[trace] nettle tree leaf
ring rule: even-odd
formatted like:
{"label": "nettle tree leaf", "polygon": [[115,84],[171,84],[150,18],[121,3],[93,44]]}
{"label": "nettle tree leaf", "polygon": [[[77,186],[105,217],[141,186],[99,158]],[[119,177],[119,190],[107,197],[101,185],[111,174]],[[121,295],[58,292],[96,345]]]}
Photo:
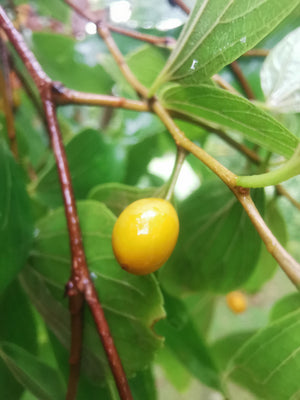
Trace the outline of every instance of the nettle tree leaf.
{"label": "nettle tree leaf", "polygon": [[152,94],[165,81],[179,81],[183,83],[196,83],[203,82],[219,71],[225,66],[237,58],[260,41],[280,23],[285,17],[289,15],[298,4],[298,0],[292,0],[287,3],[280,0],[254,0],[250,2],[246,0],[200,0],[196,3],[172,53],[165,67],[155,82],[151,90]]}
{"label": "nettle tree leaf", "polygon": [[187,309],[182,301],[165,293],[164,292],[165,305],[167,313],[167,318],[158,322],[156,329],[157,332],[165,337],[165,346],[171,353],[186,369],[191,374],[206,385],[222,392],[222,386],[219,373],[213,360],[207,345],[203,337],[197,330],[195,325],[190,317]]}
{"label": "nettle tree leaf", "polygon": [[159,197],[159,194],[162,189],[153,187],[151,188],[140,188],[132,186],[116,183],[108,183],[101,185],[97,186],[93,189],[89,195],[89,198],[103,203],[117,216],[130,204],[135,201],[139,199],[151,197]]}
{"label": "nettle tree leaf", "polygon": [[300,27],[291,32],[272,49],[264,62],[261,71],[261,85],[266,98],[267,106],[276,111],[283,113],[300,112]]}
{"label": "nettle tree leaf", "polygon": [[[16,279],[0,296],[0,341],[9,341],[34,354],[37,352],[37,336],[35,320],[33,315],[32,308],[27,297]],[[22,386],[18,383],[4,362],[0,357],[0,391],[2,399],[18,399],[20,396],[23,390]],[[22,329],[18,328],[22,325]]]}
{"label": "nettle tree leaf", "polygon": [[[250,278],[243,287],[246,291],[251,292],[256,292],[260,290],[265,283],[271,279],[274,275],[276,271],[278,266],[277,262],[271,255],[266,248],[266,246],[261,246],[261,250],[258,262],[253,273]],[[288,238],[286,225],[285,221],[277,206],[276,198],[267,203],[264,219],[266,223],[272,232],[282,245],[285,246]]]}
{"label": "nettle tree leaf", "polygon": [[[221,182],[212,181],[204,184],[179,206],[179,218],[181,226],[178,242],[173,254],[159,275],[160,279],[167,290],[175,294],[205,290],[220,293],[226,293],[241,286],[249,278],[255,267],[260,251],[261,241],[244,210],[231,193]],[[255,191],[252,196],[258,208],[263,211],[264,198],[263,191]]]}
{"label": "nettle tree leaf", "polygon": [[[100,132],[92,129],[86,129],[75,136],[65,147],[67,157],[71,174],[73,187],[76,199],[83,199],[93,187],[101,183],[112,181],[119,181],[123,179],[126,154],[124,149],[116,144],[108,142],[104,139]],[[41,176],[37,183],[36,192],[37,197],[45,204],[54,207],[62,204],[62,195],[60,189],[56,164],[53,159],[46,170]]]}
{"label": "nettle tree leaf", "polygon": [[140,82],[147,87],[150,87],[165,64],[169,55],[169,50],[153,46],[146,45],[129,54],[127,58],[128,64],[131,70],[135,75]]}
{"label": "nettle tree leaf", "polygon": [[270,313],[270,321],[272,322],[284,317],[291,312],[296,311],[300,309],[300,296],[299,292],[295,292],[297,293],[292,293],[285,296],[276,302],[272,308],[271,312]]}
{"label": "nettle tree leaf", "polygon": [[[271,323],[254,335],[250,340],[246,342],[234,356],[228,366],[224,379],[228,384],[233,380],[260,398],[267,400],[298,399],[300,394],[299,370],[300,366],[300,312],[298,307],[297,311],[293,311]],[[229,384],[229,397],[234,400],[238,398],[231,393]]]}
{"label": "nettle tree leaf", "polygon": [[201,124],[205,124],[209,126],[213,129],[231,130],[241,134],[252,142],[260,145],[270,151],[289,157],[293,154],[299,142],[298,138],[271,116],[254,105],[246,99],[215,87],[207,85],[201,85],[195,86],[171,84],[166,87],[160,94],[161,99],[165,107],[175,112],[183,117],[188,118]]}
{"label": "nettle tree leaf", "polygon": [[25,187],[22,173],[12,156],[4,141],[0,137],[0,232],[0,292],[2,292],[13,280],[24,265],[26,261],[31,243],[33,227],[29,199]]}
{"label": "nettle tree leaf", "polygon": [[[78,203],[78,209],[88,263],[99,296],[124,366],[129,376],[142,369],[152,361],[155,352],[161,347],[162,341],[153,331],[152,327],[156,321],[163,317],[162,297],[157,283],[154,276],[136,276],[128,273],[121,269],[114,257],[111,245],[111,234],[116,218],[104,205],[98,202],[90,200]],[[37,232],[31,257],[31,262],[34,270],[28,276],[24,278],[27,292],[50,328],[64,345],[68,346],[70,337],[68,317],[68,304],[67,299],[63,300],[64,286],[68,279],[70,271],[70,255],[68,234],[64,215],[64,211],[61,207],[37,223]],[[85,331],[84,358],[83,364],[91,377],[104,380],[106,373],[106,359],[91,317],[87,314],[87,326]]]}
{"label": "nettle tree leaf", "polygon": [[76,41],[70,37],[59,34],[40,32],[34,32],[32,35],[32,50],[46,73],[55,81],[60,81],[65,85],[73,89],[95,93],[109,93],[112,86],[112,81],[110,77],[100,65],[88,65],[85,60],[84,55],[79,52],[76,46]]}
{"label": "nettle tree leaf", "polygon": [[20,383],[40,400],[54,400],[52,399],[62,400],[65,398],[66,388],[62,378],[56,370],[39,360],[39,359],[20,347],[12,343],[6,342],[0,342],[0,356],[15,377]]}

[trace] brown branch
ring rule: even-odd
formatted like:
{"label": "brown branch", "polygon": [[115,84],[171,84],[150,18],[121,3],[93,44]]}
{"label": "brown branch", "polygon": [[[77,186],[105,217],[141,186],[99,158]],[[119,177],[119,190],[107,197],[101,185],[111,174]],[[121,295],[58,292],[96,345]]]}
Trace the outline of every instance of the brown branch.
{"label": "brown branch", "polygon": [[269,50],[267,49],[251,49],[244,53],[243,56],[260,57],[265,57],[269,54]]}
{"label": "brown branch", "polygon": [[125,29],[125,28],[113,25],[114,24],[106,23],[107,27],[110,31],[142,41],[158,46],[166,47],[172,49],[175,45],[177,40],[171,37],[160,37],[143,33],[136,31]]}
{"label": "brown branch", "polygon": [[224,132],[221,130],[214,130],[213,133],[214,133],[222,139],[232,147],[245,156],[248,160],[257,165],[261,165],[261,160],[257,153],[249,148],[243,144],[236,141],[229,136]]}
{"label": "brown branch", "polygon": [[292,204],[299,210],[300,210],[300,203],[293,198],[283,186],[279,184],[280,185],[276,185],[276,189],[278,194],[287,198],[291,203]]}
{"label": "brown branch", "polygon": [[141,111],[149,111],[149,107],[147,103],[142,101],[127,99],[113,96],[105,95],[101,95],[90,93],[80,92],[75,90],[69,89],[59,82],[54,82],[53,87],[53,94],[56,104],[61,105],[74,104],[96,106],[94,105],[103,106],[117,108],[122,108],[130,110]]}
{"label": "brown branch", "polygon": [[224,79],[220,76],[220,75],[216,74],[212,76],[212,78],[214,81],[216,83],[222,88],[236,95],[240,95],[240,93],[231,85]]}
{"label": "brown branch", "polygon": [[13,94],[11,85],[10,72],[10,67],[7,49],[5,44],[0,36],[0,49],[2,72],[0,79],[0,91],[3,95],[3,103],[6,122],[7,133],[12,153],[17,160],[18,158],[18,152],[15,128],[13,106]]}
{"label": "brown branch", "polygon": [[175,5],[182,9],[186,14],[189,14],[190,12],[190,10],[188,6],[181,0],[171,0],[170,2]]}
{"label": "brown branch", "polygon": [[251,100],[255,99],[255,96],[250,85],[249,84],[242,71],[237,61],[233,61],[230,65],[230,67],[240,84],[248,99]]}
{"label": "brown branch", "polygon": [[81,355],[83,336],[83,319],[84,297],[80,294],[74,296],[70,296],[69,301],[69,309],[71,317],[71,337],[70,354],[69,363],[70,367],[69,376],[69,380],[66,397],[66,400],[72,400],[76,399],[77,389],[80,376],[80,367]]}
{"label": "brown branch", "polygon": [[[52,90],[53,83],[43,70],[40,65],[26,45],[21,35],[14,27],[1,6],[0,7],[0,25],[22,60],[33,79],[40,93],[47,122],[47,126],[56,161],[63,198],[66,217],[69,234],[72,263],[70,279],[65,289],[70,299],[70,303],[71,317],[71,328],[77,327],[83,323],[79,321],[83,303],[82,296],[86,300],[90,308],[113,374],[120,396],[122,400],[132,400],[132,395],[120,359],[112,338],[99,298],[89,274],[83,244],[82,237],[72,184],[64,147],[58,125]],[[72,352],[70,359],[72,365],[71,370],[68,393],[76,394],[78,381],[77,377],[82,344],[81,333],[76,333],[72,330],[70,335],[79,335],[72,339]]]}

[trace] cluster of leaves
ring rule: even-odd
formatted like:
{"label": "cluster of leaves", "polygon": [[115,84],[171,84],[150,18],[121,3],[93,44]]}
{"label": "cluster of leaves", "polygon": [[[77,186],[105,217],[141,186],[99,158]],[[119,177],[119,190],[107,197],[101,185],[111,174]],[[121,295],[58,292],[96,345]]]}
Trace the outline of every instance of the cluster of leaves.
{"label": "cluster of leaves", "polygon": [[[223,184],[197,160],[189,156],[186,161],[201,181],[201,186],[177,204],[181,227],[178,244],[172,257],[158,274],[138,278],[123,271],[113,257],[110,240],[114,221],[123,208],[136,199],[157,195],[165,183],[162,178],[150,172],[149,165],[152,160],[175,152],[175,146],[161,122],[152,114],[121,110],[66,106],[58,110],[59,121],[65,143],[89,267],[129,380],[134,398],[154,400],[160,396],[153,375],[153,366],[161,366],[169,382],[179,391],[187,390],[192,379],[234,399],[298,399],[300,389],[297,377],[300,365],[299,295],[289,295],[275,304],[268,319],[268,301],[261,311],[255,305],[258,293],[277,271],[276,263],[266,250],[242,208]],[[299,60],[290,49],[299,41],[299,29],[282,39],[298,25],[300,10],[296,0],[283,5],[281,1],[198,0],[170,56],[168,50],[144,45],[127,37],[116,37],[131,70],[152,93],[157,93],[164,106],[176,115],[176,122],[192,140],[208,149],[228,167],[238,173],[254,173],[261,170],[247,162],[229,146],[216,139],[211,132],[221,129],[250,148],[259,145],[258,154],[266,163],[258,168],[269,168],[268,162],[291,158],[299,142],[299,116],[284,113],[299,111],[299,81],[295,80]],[[0,112],[0,317],[0,391],[3,398],[28,400],[35,399],[64,399],[68,372],[68,350],[70,339],[68,301],[62,295],[70,272],[70,255],[68,235],[55,163],[48,146],[46,131],[26,93],[21,89],[17,92],[21,103],[16,107],[15,116],[20,166],[13,158],[8,148],[4,114]],[[77,90],[136,98],[132,89],[121,75],[101,41],[93,36],[77,41],[69,35],[70,15],[68,8],[58,0],[47,2],[38,0],[28,2],[40,16],[59,18],[65,33],[32,32],[30,46],[43,68],[51,78]],[[85,316],[84,349],[78,399],[115,398],[115,389],[105,356],[88,311]],[[299,216],[287,202],[261,189],[253,192],[254,201],[275,235],[297,256]],[[218,72],[239,91],[239,84],[226,66],[262,40],[259,46],[272,47],[283,39],[266,60],[245,57],[240,63],[258,99],[273,111],[273,116],[244,98],[216,87],[210,77]],[[224,294],[238,288],[243,289],[252,301],[252,308],[242,317],[232,316],[224,303]],[[276,300],[292,288],[283,277],[276,289]],[[298,194],[295,180],[288,187],[292,193]],[[35,170],[36,178],[30,181],[27,170]],[[275,32],[268,33],[286,17]],[[262,66],[262,94],[259,74]],[[167,33],[178,37],[178,30]],[[291,234],[288,243],[286,229]]]}

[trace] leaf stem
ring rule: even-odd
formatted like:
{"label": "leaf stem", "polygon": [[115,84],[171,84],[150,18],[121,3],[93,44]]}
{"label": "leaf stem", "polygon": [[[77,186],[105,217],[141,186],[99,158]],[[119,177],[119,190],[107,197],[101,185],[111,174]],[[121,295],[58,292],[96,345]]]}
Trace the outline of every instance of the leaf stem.
{"label": "leaf stem", "polygon": [[251,188],[265,187],[267,186],[276,185],[293,177],[300,173],[300,144],[296,150],[294,154],[285,164],[278,168],[274,170],[262,174],[247,176],[237,176],[237,185],[239,186]]}
{"label": "leaf stem", "polygon": [[248,191],[244,191],[237,188],[233,191],[242,205],[260,236],[264,242],[268,251],[276,260],[282,269],[297,288],[300,291],[300,265],[296,261],[284,248],[278,241],[275,237],[262,218],[260,214],[252,200]]}
{"label": "leaf stem", "polygon": [[178,147],[177,149],[177,153],[176,158],[171,176],[168,183],[168,187],[167,192],[165,198],[166,200],[171,201],[176,184],[177,181],[187,153],[182,147]]}

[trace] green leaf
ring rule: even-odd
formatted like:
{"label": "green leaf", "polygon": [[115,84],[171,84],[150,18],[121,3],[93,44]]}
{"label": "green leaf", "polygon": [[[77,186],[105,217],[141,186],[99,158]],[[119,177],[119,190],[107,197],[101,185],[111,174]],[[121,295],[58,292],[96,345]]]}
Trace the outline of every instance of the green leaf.
{"label": "green leaf", "polygon": [[130,204],[135,201],[139,199],[151,197],[155,197],[158,192],[161,188],[146,188],[142,189],[137,187],[116,183],[109,183],[97,186],[93,189],[89,195],[89,198],[103,203],[117,216]]}
{"label": "green leaf", "polygon": [[[256,265],[260,250],[261,241],[258,235],[242,207],[223,184],[217,181],[213,181],[204,184],[182,203],[179,209],[179,218],[181,226],[177,247],[165,267],[161,270],[160,279],[170,293],[187,293],[202,290],[206,290],[218,293],[226,293],[239,287],[248,279]],[[253,197],[259,209],[263,209],[263,191],[255,191]]]}
{"label": "green leaf", "polygon": [[195,4],[190,16],[166,65],[151,89],[151,94],[165,81],[175,80],[186,83],[194,83],[203,82],[219,71],[225,66],[253,47],[278,25],[285,17],[289,15],[298,4],[298,0],[292,0],[287,3],[280,0],[254,0],[250,2],[246,0],[199,0]]}
{"label": "green leaf", "polygon": [[[37,338],[35,322],[31,308],[28,300],[17,281],[13,281],[0,297],[0,341],[9,341],[22,347],[35,354],[37,350]],[[22,393],[23,389],[6,366],[2,359],[0,359],[0,392],[3,399],[18,399]],[[22,329],[18,328],[22,325]]]}
{"label": "green leaf", "polygon": [[288,315],[290,313],[296,311],[300,309],[300,294],[297,292],[288,295],[282,298],[275,303],[270,313],[270,322],[276,321],[277,320]]}
{"label": "green leaf", "polygon": [[200,292],[201,293],[195,293],[191,295],[184,297],[183,300],[187,308],[188,312],[198,331],[205,337],[207,336],[214,315],[216,299],[216,296],[209,293],[204,294]]}
{"label": "green leaf", "polygon": [[[89,267],[113,336],[124,366],[129,376],[143,368],[151,362],[156,351],[160,348],[162,340],[153,331],[152,327],[155,322],[164,316],[162,304],[162,298],[156,279],[151,275],[142,277],[130,274],[120,268],[114,257],[111,245],[111,234],[116,218],[103,204],[95,201],[84,201],[77,204],[83,235],[85,249]],[[24,278],[27,292],[50,328],[64,345],[68,346],[70,337],[68,317],[67,299],[63,300],[64,286],[68,279],[70,271],[70,255],[68,233],[63,209],[59,208],[37,223],[36,237],[33,250],[31,255],[34,271],[27,271]],[[87,313],[83,365],[91,378],[103,380],[106,376],[106,359],[91,317]]]}
{"label": "green leaf", "polygon": [[21,384],[36,396],[39,400],[51,400],[55,399],[59,400],[63,400],[65,397],[66,388],[59,374],[53,369],[20,347],[12,343],[6,342],[0,342],[0,356],[4,361],[15,377]]}
{"label": "green leaf", "polygon": [[32,50],[46,73],[55,81],[60,81],[65,85],[73,89],[95,93],[109,93],[112,85],[112,80],[100,65],[90,66],[85,62],[84,55],[79,52],[75,39],[59,34],[36,32],[32,33]]}
{"label": "green leaf", "polygon": [[168,381],[177,389],[177,391],[181,392],[185,391],[188,387],[191,381],[191,375],[182,362],[179,360],[174,352],[165,345],[159,352],[156,357],[156,361],[162,368]]}
{"label": "green leaf", "polygon": [[[258,262],[253,273],[250,278],[243,287],[245,291],[252,292],[256,292],[261,289],[263,285],[273,277],[278,265],[276,261],[267,250],[265,245],[261,246],[261,250]],[[272,200],[266,207],[265,218],[264,216],[265,221],[272,232],[282,245],[285,246],[287,242],[287,235],[286,224],[277,206],[276,200]]]}
{"label": "green leaf", "polygon": [[143,175],[147,173],[148,166],[151,161],[155,156],[157,152],[159,136],[157,135],[152,135],[143,140],[138,143],[128,147],[128,158],[126,174],[125,178],[125,182],[131,185],[136,185]]}
{"label": "green leaf", "polygon": [[272,49],[264,62],[261,72],[261,85],[266,98],[267,106],[276,111],[282,113],[300,112],[300,33],[300,27],[291,32]]}
{"label": "green leaf", "polygon": [[153,400],[157,400],[157,395],[156,386],[153,374],[150,369],[146,369],[137,373],[135,377],[129,380],[129,384],[131,388],[132,394],[134,399]]}
{"label": "green leaf", "polygon": [[[83,199],[93,187],[101,183],[112,181],[118,181],[122,179],[124,172],[125,154],[123,148],[115,144],[106,142],[100,132],[92,129],[86,129],[74,137],[65,147],[69,166],[71,173],[72,183],[76,199]],[[62,197],[58,177],[56,164],[52,161],[37,183],[36,191],[38,199],[50,206],[54,207],[62,204]]]}
{"label": "green leaf", "polygon": [[147,45],[138,49],[134,52],[129,54],[127,58],[128,65],[139,81],[146,87],[150,87],[161,70],[164,66],[169,55],[169,51],[165,49]]}
{"label": "green leaf", "polygon": [[[300,309],[268,325],[257,333],[248,341],[244,345],[236,354],[231,361],[225,373],[225,381],[233,380],[259,397],[265,400],[299,399],[300,385],[298,376],[300,361],[300,355],[299,351],[300,347]],[[234,395],[229,397],[234,399]]]}
{"label": "green leaf", "polygon": [[0,230],[0,293],[9,285],[24,265],[26,261],[31,243],[32,233],[33,227],[29,200],[25,188],[21,171],[4,142],[0,137]]}
{"label": "green leaf", "polygon": [[[222,386],[220,380],[217,370],[206,343],[195,327],[189,316],[186,308],[180,299],[164,294],[167,315],[167,319],[158,322],[156,330],[159,334],[165,336],[165,345],[193,376],[208,386],[218,390],[222,390]],[[178,320],[177,312],[180,318]]]}
{"label": "green leaf", "polygon": [[167,86],[160,95],[163,103],[167,108],[181,115],[201,124],[206,124],[212,128],[230,130],[240,133],[252,142],[260,145],[268,150],[288,157],[292,156],[299,142],[298,138],[291,133],[282,125],[271,116],[254,105],[246,99],[210,85],[184,86],[173,84]]}
{"label": "green leaf", "polygon": [[244,332],[239,332],[223,337],[212,344],[211,350],[217,365],[221,373],[225,370],[228,363],[234,355],[244,343],[252,337],[256,331],[248,331]]}

